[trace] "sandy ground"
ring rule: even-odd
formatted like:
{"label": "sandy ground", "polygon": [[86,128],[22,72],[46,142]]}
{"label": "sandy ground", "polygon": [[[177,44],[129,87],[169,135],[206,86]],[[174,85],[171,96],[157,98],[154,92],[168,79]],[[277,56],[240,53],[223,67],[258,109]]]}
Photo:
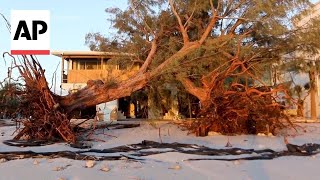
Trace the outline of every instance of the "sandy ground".
{"label": "sandy ground", "polygon": [[[165,153],[143,157],[147,160],[140,162],[126,160],[93,162],[95,165],[91,168],[85,168],[87,161],[64,159],[66,158],[48,159],[24,159],[0,163],[0,180],[7,180],[25,179],[36,180],[59,180],[116,179],[135,179],[139,180],[150,179],[241,179],[247,180],[255,179],[259,180],[278,179],[319,179],[320,155],[301,157],[292,156],[290,157],[283,157],[271,160],[266,160],[244,161],[246,160],[228,162],[224,161],[184,161],[187,159],[200,157],[197,155],[191,155],[174,152]],[[261,149],[268,148],[279,151],[287,149],[283,141],[283,137],[271,136],[256,136],[252,135],[230,136],[225,136],[219,135],[204,137],[197,137],[190,135],[171,124],[165,122],[157,123],[153,123],[143,122],[141,127],[128,129],[112,130],[106,130],[104,135],[100,130],[93,136],[106,142],[92,142],[92,148],[101,149],[140,142],[144,140],[160,141],[158,133],[158,126],[161,130],[161,138],[163,142],[175,142],[195,144],[208,146],[214,148],[225,148],[228,137],[233,147]],[[314,143],[320,143],[320,124],[314,123],[300,124],[307,131],[304,133],[297,133],[296,136],[288,138],[290,142],[295,144]],[[24,151],[28,150],[39,151],[48,151],[77,150],[64,143],[38,147],[11,147],[0,143],[0,151]],[[0,128],[0,141],[12,139],[12,134],[15,130],[15,126],[5,126]],[[108,170],[103,172],[101,169]]]}

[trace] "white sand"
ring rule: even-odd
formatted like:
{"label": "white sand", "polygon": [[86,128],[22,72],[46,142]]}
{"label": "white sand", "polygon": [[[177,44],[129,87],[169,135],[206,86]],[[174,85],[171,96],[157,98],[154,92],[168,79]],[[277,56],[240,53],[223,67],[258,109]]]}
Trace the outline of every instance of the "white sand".
{"label": "white sand", "polygon": [[[198,158],[202,156],[185,154],[174,152],[166,153],[144,157],[146,159],[143,163],[124,160],[96,162],[95,166],[91,168],[85,168],[87,161],[79,161],[60,158],[51,160],[43,159],[25,159],[0,163],[0,180],[57,180],[60,178],[67,180],[131,179],[142,180],[147,179],[212,179],[243,179],[247,180],[252,179],[262,180],[266,179],[319,179],[320,175],[320,154],[315,156],[307,157],[283,157],[272,160],[238,161],[227,162],[223,161],[183,161],[190,158]],[[93,137],[107,141],[105,142],[93,142],[93,148],[100,149],[135,143],[139,143],[143,140],[148,140],[159,141],[158,130],[149,124],[145,123],[141,127],[137,128],[114,130],[105,130],[105,133],[118,137],[117,138],[100,134]],[[176,126],[162,123],[157,125],[161,127],[162,142],[175,142],[195,144],[208,146],[214,148],[223,148],[227,142],[227,136],[195,137],[177,128]],[[262,149],[269,148],[277,151],[286,149],[282,137],[257,136],[247,135],[239,136],[228,136],[233,147]],[[297,136],[289,138],[290,142],[295,144],[314,143],[320,143],[320,125],[316,124],[301,124],[306,128],[307,132],[297,134]],[[23,151],[27,150],[40,151],[51,151],[76,150],[63,143],[39,147],[28,147],[24,148],[7,146],[0,143],[0,151]],[[12,133],[16,127],[0,127],[0,135],[3,131],[5,136],[0,136],[0,141],[13,138]],[[106,172],[100,170],[102,168],[110,170]],[[60,168],[64,170],[55,171]]]}

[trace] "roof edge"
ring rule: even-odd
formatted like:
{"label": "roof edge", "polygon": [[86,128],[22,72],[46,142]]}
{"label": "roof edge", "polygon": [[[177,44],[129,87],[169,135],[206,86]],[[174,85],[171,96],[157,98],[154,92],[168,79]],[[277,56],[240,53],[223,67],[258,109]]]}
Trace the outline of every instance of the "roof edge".
{"label": "roof edge", "polygon": [[136,56],[136,54],[128,53],[114,52],[110,52],[92,51],[51,51],[51,53],[52,55],[60,57],[65,56]]}

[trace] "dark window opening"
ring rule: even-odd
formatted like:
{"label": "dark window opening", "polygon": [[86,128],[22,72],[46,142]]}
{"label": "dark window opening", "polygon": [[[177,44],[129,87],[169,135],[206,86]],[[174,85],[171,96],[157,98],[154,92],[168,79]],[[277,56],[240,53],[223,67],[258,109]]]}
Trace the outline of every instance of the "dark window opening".
{"label": "dark window opening", "polygon": [[[101,60],[99,59],[82,59],[78,60],[73,60],[73,65],[72,65],[73,67],[71,68],[78,70],[97,70],[102,69],[101,66],[102,68],[101,64]],[[75,65],[78,64],[78,66]]]}
{"label": "dark window opening", "polygon": [[80,119],[86,119],[88,118],[93,119],[95,117],[96,113],[96,106],[91,106],[93,107],[89,107],[85,109],[76,111],[73,115],[73,118]]}

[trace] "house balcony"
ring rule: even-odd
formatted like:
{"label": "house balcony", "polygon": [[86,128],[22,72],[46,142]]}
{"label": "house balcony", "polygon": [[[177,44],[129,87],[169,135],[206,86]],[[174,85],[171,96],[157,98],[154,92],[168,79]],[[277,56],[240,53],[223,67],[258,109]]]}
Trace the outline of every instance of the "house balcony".
{"label": "house balcony", "polygon": [[127,79],[131,76],[135,74],[138,71],[136,70],[126,71],[114,69],[115,70],[110,71],[106,70],[68,70],[66,77],[65,75],[64,78],[63,83],[85,83],[89,80],[95,80],[99,79],[105,81],[107,81],[111,79],[119,80],[119,81]]}

